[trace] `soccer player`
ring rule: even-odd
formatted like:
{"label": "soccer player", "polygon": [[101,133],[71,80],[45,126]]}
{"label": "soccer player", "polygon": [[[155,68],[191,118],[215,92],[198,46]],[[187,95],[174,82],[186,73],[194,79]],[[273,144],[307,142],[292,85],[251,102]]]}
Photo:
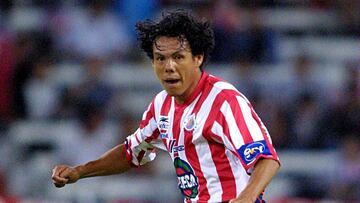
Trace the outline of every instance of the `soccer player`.
{"label": "soccer player", "polygon": [[265,188],[276,173],[280,166],[277,154],[272,144],[269,133],[247,99],[232,85],[201,70],[214,46],[213,32],[208,22],[198,20],[188,12],[182,11],[174,11],[163,15],[159,22],[147,21],[136,24],[141,47],[151,60],[154,71],[164,90],[156,95],[144,113],[139,128],[122,143],[107,152],[98,159],[84,164],[73,167],[65,165],[58,165],[53,169],[52,180],[56,187],[62,187],[67,184],[73,183],[82,178],[107,175],[118,174],[128,170],[133,167],[139,167],[154,159],[156,155],[156,148],[166,150],[171,156],[178,179],[178,186],[184,197],[184,202],[220,202],[243,203],[263,202],[262,197]]}

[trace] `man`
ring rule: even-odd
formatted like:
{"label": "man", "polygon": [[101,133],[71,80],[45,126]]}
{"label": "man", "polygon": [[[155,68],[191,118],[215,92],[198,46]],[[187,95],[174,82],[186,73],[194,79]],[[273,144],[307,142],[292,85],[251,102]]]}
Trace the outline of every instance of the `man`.
{"label": "man", "polygon": [[155,158],[155,147],[168,151],[172,158],[178,178],[178,186],[185,198],[184,202],[229,202],[233,203],[262,202],[262,192],[275,174],[279,167],[279,161],[267,130],[251,106],[248,100],[230,84],[202,71],[202,67],[214,45],[213,33],[208,23],[199,21],[185,11],[177,11],[166,14],[159,22],[146,21],[137,24],[141,47],[150,58],[156,75],[165,90],[157,94],[145,112],[139,127],[136,132],[128,137],[125,142],[112,149],[96,160],[74,167],[63,165],[55,166],[52,177],[55,186],[62,187],[66,184],[73,183],[82,178],[106,175],[118,174],[151,161]]}

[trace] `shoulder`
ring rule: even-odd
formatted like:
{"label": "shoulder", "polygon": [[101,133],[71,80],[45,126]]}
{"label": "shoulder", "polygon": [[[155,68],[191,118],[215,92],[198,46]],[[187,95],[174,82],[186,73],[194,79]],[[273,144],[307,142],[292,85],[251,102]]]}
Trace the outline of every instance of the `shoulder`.
{"label": "shoulder", "polygon": [[168,96],[168,93],[164,90],[161,91],[154,96],[156,97],[154,97],[152,102],[155,104],[162,104]]}
{"label": "shoulder", "polygon": [[237,96],[244,97],[244,95],[232,84],[223,79],[216,76],[210,75],[209,75],[207,79],[207,83],[212,87],[212,91],[217,92],[217,96],[227,100],[230,99],[234,98]]}

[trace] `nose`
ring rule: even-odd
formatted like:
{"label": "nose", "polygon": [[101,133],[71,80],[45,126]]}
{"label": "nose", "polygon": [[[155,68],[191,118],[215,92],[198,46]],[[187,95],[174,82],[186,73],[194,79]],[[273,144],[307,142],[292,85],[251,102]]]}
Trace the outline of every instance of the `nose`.
{"label": "nose", "polygon": [[170,59],[168,59],[165,64],[165,71],[168,72],[174,72],[175,70],[175,68],[176,64],[174,60]]}

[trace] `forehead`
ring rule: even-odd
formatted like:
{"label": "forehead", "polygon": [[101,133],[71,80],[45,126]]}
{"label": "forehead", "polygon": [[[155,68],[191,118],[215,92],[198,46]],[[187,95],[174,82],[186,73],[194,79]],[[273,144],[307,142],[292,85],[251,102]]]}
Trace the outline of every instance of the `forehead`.
{"label": "forehead", "polygon": [[156,39],[153,45],[153,49],[154,53],[165,53],[170,52],[170,53],[178,51],[182,51],[182,50],[186,51],[190,51],[190,47],[188,42],[185,38],[177,37],[171,37],[161,36]]}

